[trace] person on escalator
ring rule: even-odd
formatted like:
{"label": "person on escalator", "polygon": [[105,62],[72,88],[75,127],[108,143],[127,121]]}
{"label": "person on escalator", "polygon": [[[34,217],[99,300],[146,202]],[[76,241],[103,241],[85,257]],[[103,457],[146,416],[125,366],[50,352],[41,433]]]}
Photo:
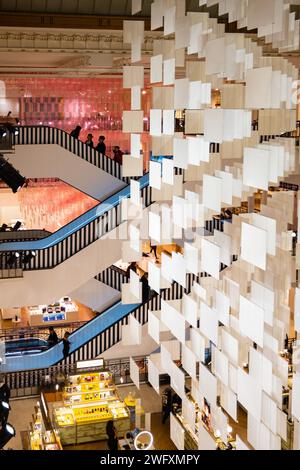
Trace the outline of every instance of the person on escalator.
{"label": "person on escalator", "polygon": [[69,340],[68,339],[70,335],[70,333],[69,332],[65,332],[64,336],[62,342],[63,340],[63,355],[65,360],[68,356],[70,351],[70,346],[71,344]]}
{"label": "person on escalator", "polygon": [[51,327],[50,325],[49,330],[49,335],[47,341],[50,348],[58,343],[58,337],[52,325]]}
{"label": "person on escalator", "polygon": [[77,139],[79,138],[79,134],[80,134],[82,128],[80,127],[82,126],[76,126],[76,128],[71,131],[70,136],[71,136]]}
{"label": "person on escalator", "polygon": [[87,141],[86,139],[85,144],[91,147],[92,148],[94,148],[93,136],[90,132],[87,136]]}
{"label": "person on escalator", "polygon": [[98,142],[98,143],[95,149],[101,154],[104,155],[106,155],[106,146],[104,142],[105,140],[105,136],[101,135],[100,136]]}

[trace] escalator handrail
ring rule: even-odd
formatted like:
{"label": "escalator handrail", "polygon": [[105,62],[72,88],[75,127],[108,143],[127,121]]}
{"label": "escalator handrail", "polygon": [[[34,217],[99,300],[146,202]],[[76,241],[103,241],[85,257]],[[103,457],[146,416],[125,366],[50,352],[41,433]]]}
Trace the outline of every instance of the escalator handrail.
{"label": "escalator handrail", "polygon": [[[15,251],[30,251],[46,249],[56,245],[74,233],[103,215],[118,205],[122,199],[130,197],[130,186],[128,185],[98,205],[83,214],[51,235],[43,239],[27,242],[15,242],[1,243],[0,248],[0,252]],[[139,179],[141,191],[149,185],[149,175],[148,173]]]}
{"label": "escalator handrail", "polygon": [[[70,349],[70,354],[72,353],[113,325],[136,310],[141,304],[136,304],[124,305],[120,300],[116,304],[109,308],[104,312],[88,322],[70,335],[69,339],[71,344]],[[5,373],[28,370],[49,368],[63,359],[63,344],[61,340],[60,342],[51,348],[45,351],[31,355],[30,354],[16,357],[7,357],[5,364],[0,365],[0,372],[5,372]]]}

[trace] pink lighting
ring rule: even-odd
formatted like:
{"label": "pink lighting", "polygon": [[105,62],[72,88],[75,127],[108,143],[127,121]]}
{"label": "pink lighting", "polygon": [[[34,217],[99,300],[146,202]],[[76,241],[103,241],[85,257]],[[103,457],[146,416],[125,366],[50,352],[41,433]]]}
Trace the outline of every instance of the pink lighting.
{"label": "pink lighting", "polygon": [[[92,132],[95,145],[97,143],[99,135],[104,134],[106,138],[107,154],[111,156],[113,145],[119,145],[124,152],[130,153],[130,135],[122,133],[122,116],[123,110],[129,110],[131,98],[130,90],[123,90],[123,81],[121,77],[97,78],[10,78],[4,79],[7,99],[14,101],[20,110],[19,116],[22,125],[48,125],[59,128],[69,132],[79,124],[82,128],[80,140],[85,141],[88,133]],[[151,104],[151,93],[143,90],[143,107],[146,118],[148,117]],[[149,136],[145,132],[142,136],[142,142],[145,159],[149,154]],[[145,118],[146,127],[148,124]]]}

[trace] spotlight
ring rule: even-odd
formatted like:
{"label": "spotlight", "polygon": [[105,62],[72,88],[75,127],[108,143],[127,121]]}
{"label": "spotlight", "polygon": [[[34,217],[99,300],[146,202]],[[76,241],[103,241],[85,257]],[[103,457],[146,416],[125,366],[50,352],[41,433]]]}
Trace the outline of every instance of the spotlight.
{"label": "spotlight", "polygon": [[0,179],[1,179],[12,189],[13,193],[16,193],[21,187],[25,185],[26,181],[26,178],[22,176],[21,175],[4,157],[1,153],[0,155]]}
{"label": "spotlight", "polygon": [[21,227],[22,223],[23,222],[17,221],[15,225],[14,225],[12,230],[15,231],[16,231]]}
{"label": "spotlight", "polygon": [[6,128],[2,128],[4,127],[0,128],[0,139],[5,138],[7,136],[7,132]]}
{"label": "spotlight", "polygon": [[28,253],[25,255],[24,256],[22,261],[24,262],[22,263],[28,264],[36,255],[35,251],[30,251],[32,252]]}
{"label": "spotlight", "polygon": [[11,409],[9,403],[5,401],[3,401],[1,402],[0,413],[0,417],[2,425],[3,428],[5,426],[7,422],[10,409]]}
{"label": "spotlight", "polygon": [[14,134],[15,136],[19,135],[19,128],[15,127],[14,130]]}
{"label": "spotlight", "polygon": [[0,431],[0,449],[1,449],[8,443],[10,439],[16,435],[15,429],[14,428],[11,424],[7,423],[6,424]]}

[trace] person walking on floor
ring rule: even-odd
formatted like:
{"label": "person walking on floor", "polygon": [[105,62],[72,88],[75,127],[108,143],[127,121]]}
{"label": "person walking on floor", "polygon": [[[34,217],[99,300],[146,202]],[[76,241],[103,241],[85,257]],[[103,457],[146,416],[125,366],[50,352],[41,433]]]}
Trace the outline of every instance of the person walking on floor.
{"label": "person walking on floor", "polygon": [[82,126],[77,125],[79,126],[75,126],[77,127],[71,131],[70,136],[71,136],[77,139],[79,138],[79,134],[80,134],[82,128],[80,127]]}
{"label": "person walking on floor", "polygon": [[68,338],[69,338],[70,334],[69,332],[65,332],[64,336],[62,342],[63,340],[63,355],[65,360],[68,356],[70,351],[70,346],[71,344]]}
{"label": "person walking on floor", "polygon": [[104,142],[105,140],[105,136],[101,135],[99,137],[98,143],[95,149],[101,154],[104,155],[106,155],[106,146]]}
{"label": "person walking on floor", "polygon": [[51,327],[50,325],[49,330],[49,335],[47,341],[50,348],[58,343],[58,337],[52,325]]}
{"label": "person walking on floor", "polygon": [[110,451],[118,451],[118,438],[116,429],[112,420],[110,420],[107,422],[106,429],[106,433],[108,437],[107,443]]}

